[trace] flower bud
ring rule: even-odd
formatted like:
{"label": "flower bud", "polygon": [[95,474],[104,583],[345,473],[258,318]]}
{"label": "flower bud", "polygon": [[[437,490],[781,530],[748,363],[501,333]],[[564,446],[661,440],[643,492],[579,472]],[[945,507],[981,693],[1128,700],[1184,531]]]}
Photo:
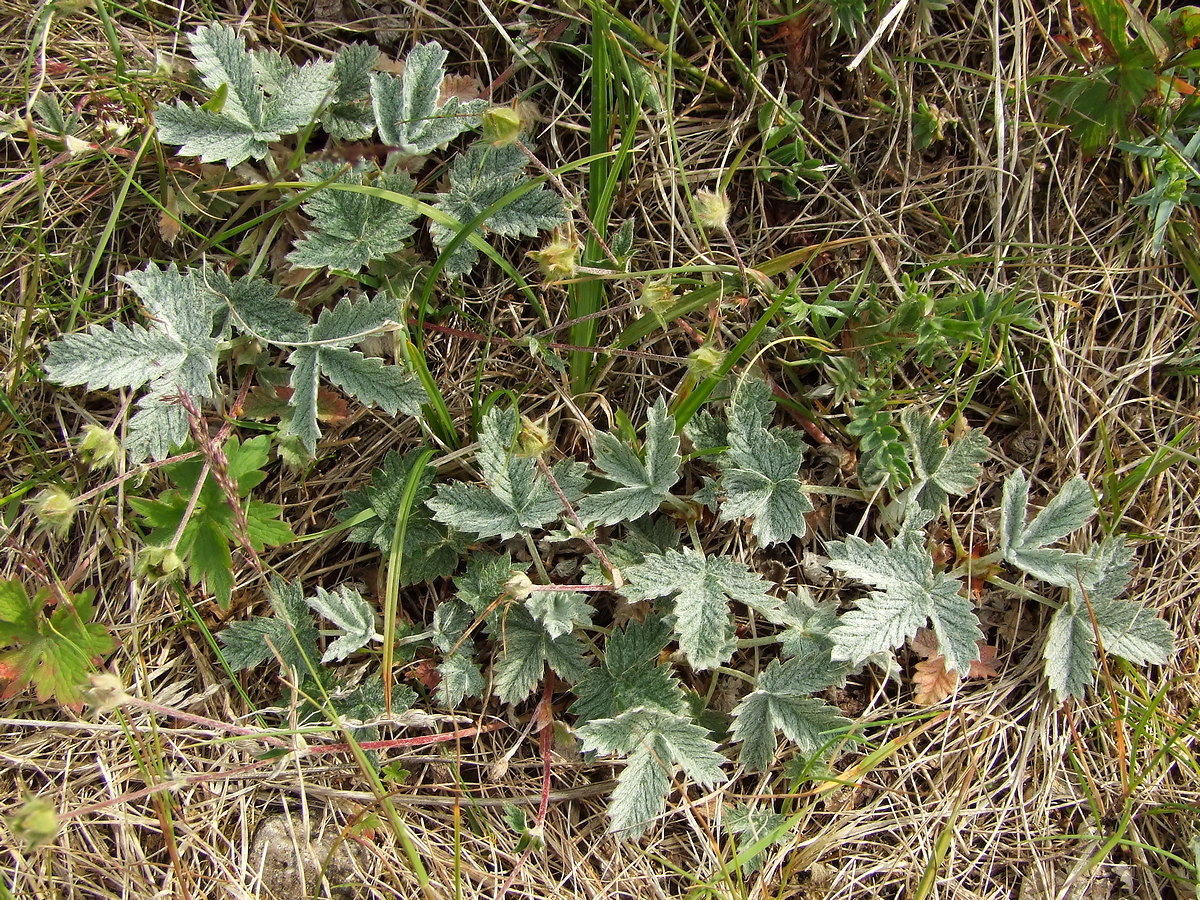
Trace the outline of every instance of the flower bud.
{"label": "flower bud", "polygon": [[541,456],[554,445],[544,423],[537,423],[522,415],[521,428],[517,438],[516,454],[521,457],[536,458]]}
{"label": "flower bud", "polygon": [[55,485],[42,490],[32,501],[32,510],[41,525],[49,532],[59,538],[64,537],[71,525],[79,504],[77,500],[69,495],[63,487]]}
{"label": "flower bud", "polygon": [[154,581],[173,579],[183,571],[183,561],[173,547],[157,546],[146,546],[139,555],[135,567],[135,572],[139,575]]}
{"label": "flower bud", "polygon": [[115,467],[121,453],[121,448],[114,432],[96,425],[87,425],[84,429],[84,436],[78,445],[77,450],[83,461],[92,469]]}
{"label": "flower bud", "polygon": [[725,352],[709,344],[705,344],[690,353],[687,362],[687,368],[690,375],[698,379],[708,378],[716,375],[726,358]]}
{"label": "flower bud", "polygon": [[12,834],[31,848],[37,848],[51,843],[57,835],[59,828],[59,822],[56,808],[52,802],[37,796],[29,796],[16,811],[7,817],[7,824]]}
{"label": "flower bud", "polygon": [[638,306],[650,313],[664,326],[666,313],[675,302],[674,288],[668,279],[660,278],[648,279],[643,285],[638,300]]}
{"label": "flower bud", "polygon": [[700,189],[695,196],[697,217],[702,227],[708,230],[723,230],[727,227],[731,209],[729,200],[723,195],[707,189]]}
{"label": "flower bud", "polygon": [[522,601],[528,598],[533,592],[534,584],[527,574],[523,572],[514,572],[505,584],[505,593],[517,600]]}
{"label": "flower bud", "polygon": [[572,277],[576,272],[578,254],[582,248],[579,240],[573,228],[569,226],[565,228],[555,228],[550,240],[540,251],[529,251],[529,256],[536,260],[544,276],[553,280]]}
{"label": "flower bud", "polygon": [[523,122],[519,111],[511,107],[491,107],[482,114],[482,129],[483,139],[496,147],[502,147],[512,145],[518,141],[523,129]]}

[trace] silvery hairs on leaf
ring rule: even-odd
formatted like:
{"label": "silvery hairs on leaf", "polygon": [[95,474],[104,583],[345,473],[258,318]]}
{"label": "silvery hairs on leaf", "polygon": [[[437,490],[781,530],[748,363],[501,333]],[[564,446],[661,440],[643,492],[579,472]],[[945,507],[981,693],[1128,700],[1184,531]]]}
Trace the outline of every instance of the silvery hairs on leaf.
{"label": "silvery hairs on leaf", "polygon": [[581,521],[609,525],[624,521],[634,521],[656,510],[678,480],[682,459],[679,453],[679,439],[675,432],[675,419],[668,411],[664,400],[660,397],[648,412],[643,457],[612,434],[597,432],[595,440],[595,459],[605,478],[618,486],[584,496],[577,507]]}
{"label": "silvery hairs on leaf", "polygon": [[479,125],[479,114],[488,106],[485,100],[464,101],[452,96],[442,105],[437,105],[445,75],[444,64],[449,53],[434,42],[414,46],[406,57],[403,75],[398,77],[384,73],[371,73],[370,78],[370,97],[381,142],[410,155],[423,156],[448,143],[460,134]]}
{"label": "silvery hairs on leaf", "polygon": [[198,71],[205,86],[218,95],[225,94],[217,109],[181,102],[155,109],[155,120],[161,141],[180,145],[179,155],[200,157],[202,162],[223,162],[231,168],[249,158],[264,159],[271,143],[312,123],[334,91],[334,64],[327,62],[312,62],[298,68],[272,51],[251,54],[233,28],[226,25],[201,25],[189,38]]}
{"label": "silvery hairs on leaf", "polygon": [[934,572],[934,564],[921,532],[909,529],[901,533],[890,546],[877,538],[872,544],[855,536],[827,544],[830,566],[875,588],[867,597],[856,601],[856,608],[844,614],[830,635],[834,643],[833,658],[857,664],[876,653],[889,653],[916,634],[917,629],[931,622],[948,668],[966,676],[971,662],[980,658],[977,642],[984,637],[970,600],[961,594],[962,582],[944,572]]}
{"label": "silvery hairs on leaf", "polygon": [[131,462],[138,463],[148,457],[163,459],[188,437],[187,413],[177,400],[181,394],[198,401],[214,396],[218,346],[227,329],[216,328],[215,317],[233,286],[227,278],[207,268],[181,271],[173,263],[165,270],[150,262],[144,270],[121,276],[143,303],[150,325],[116,323],[109,328],[93,325],[87,333],[69,334],[51,344],[44,364],[49,379],[64,385],[85,385],[90,389],[147,388],[138,403],[139,411],[130,419],[127,446]]}

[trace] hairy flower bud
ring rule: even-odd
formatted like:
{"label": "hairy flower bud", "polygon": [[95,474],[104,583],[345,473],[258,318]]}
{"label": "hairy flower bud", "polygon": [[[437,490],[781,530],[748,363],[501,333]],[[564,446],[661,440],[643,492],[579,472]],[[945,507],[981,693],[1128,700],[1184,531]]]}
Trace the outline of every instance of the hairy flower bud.
{"label": "hairy flower bud", "polygon": [[711,377],[717,374],[726,357],[725,352],[709,344],[705,344],[690,353],[687,362],[688,373],[698,379]]}
{"label": "hairy flower bud", "polygon": [[53,535],[62,538],[69,529],[79,505],[77,500],[69,495],[62,487],[56,485],[42,490],[32,501],[32,511],[42,526]]}
{"label": "hairy flower bud", "polygon": [[730,201],[723,195],[707,189],[700,189],[695,196],[697,217],[701,225],[708,230],[724,230],[727,226],[731,210]]}
{"label": "hairy flower bud", "polygon": [[120,458],[121,448],[114,432],[96,425],[87,425],[84,429],[84,436],[77,446],[77,450],[82,460],[92,469],[114,467]]}
{"label": "hairy flower bud", "polygon": [[574,275],[577,269],[577,257],[582,247],[577,235],[571,226],[555,229],[549,242],[540,251],[529,251],[529,256],[536,260],[543,274],[550,279],[568,278]]}
{"label": "hairy flower bud", "polygon": [[496,147],[502,147],[516,143],[519,139],[523,129],[523,122],[519,111],[511,107],[493,107],[482,113],[482,127],[483,139]]}

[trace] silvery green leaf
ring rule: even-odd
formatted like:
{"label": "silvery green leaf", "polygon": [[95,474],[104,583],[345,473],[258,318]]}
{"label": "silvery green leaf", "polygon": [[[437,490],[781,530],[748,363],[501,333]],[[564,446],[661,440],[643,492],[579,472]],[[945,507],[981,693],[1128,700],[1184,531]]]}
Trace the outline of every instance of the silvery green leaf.
{"label": "silvery green leaf", "polygon": [[681,716],[686,709],[682,690],[668,665],[660,663],[659,656],[670,636],[671,628],[660,619],[651,619],[644,623],[629,621],[623,630],[614,631],[606,642],[603,661],[600,665],[589,668],[573,689],[577,698],[570,710],[581,722],[612,717],[633,708],[642,707],[658,709]]}
{"label": "silvery green leaf", "polygon": [[493,672],[494,687],[497,694],[504,703],[517,703],[526,698],[541,680],[545,664],[567,682],[574,683],[586,673],[588,667],[584,657],[584,645],[572,632],[552,638],[546,629],[522,606],[513,604],[502,614],[489,620],[489,633],[499,649]]}
{"label": "silvery green leaf", "polygon": [[[516,426],[511,413],[494,408],[488,412],[480,426],[477,459],[483,472],[485,487],[457,482],[437,485],[436,495],[427,502],[436,519],[457,530],[483,537],[499,536],[507,539],[520,532],[540,527],[559,518],[564,512],[561,500],[549,481],[537,470],[535,460],[514,456],[510,449],[515,438]],[[560,487],[571,502],[577,501],[584,487],[581,464],[566,462],[557,464],[552,470]]]}
{"label": "silvery green leaf", "polygon": [[707,788],[725,782],[727,777],[720,767],[724,761],[706,730],[682,716],[668,714],[659,709],[634,708],[611,718],[590,721],[577,729],[584,750],[628,755],[629,763],[619,777],[609,809],[611,821],[609,830],[632,836],[642,833],[665,808],[665,800],[676,771],[682,769],[685,775]]}
{"label": "silvery green leaf", "polygon": [[458,599],[452,599],[441,602],[436,608],[432,625],[434,645],[445,654],[450,654],[456,651],[468,629],[476,622],[476,615],[469,605]]}
{"label": "silvery green leaf", "polygon": [[390,414],[402,411],[410,415],[419,414],[420,404],[428,398],[419,382],[400,367],[388,365],[378,358],[368,357],[347,348],[388,325],[397,313],[395,301],[381,296],[353,302],[345,298],[334,307],[322,310],[317,322],[309,327],[308,340],[294,348],[287,360],[293,369],[290,379],[292,418],[286,427],[288,434],[296,435],[311,455],[321,434],[317,421],[318,383],[322,375],[347,393],[370,405],[377,405]]}
{"label": "silvery green leaf", "polygon": [[508,553],[497,556],[492,556],[485,554],[475,554],[469,558],[466,570],[463,574],[455,578],[456,598],[469,606],[477,617],[489,612],[494,615],[493,607],[495,602],[504,592],[508,582],[514,571],[513,562]]}
{"label": "silvery green leaf", "polygon": [[693,669],[701,670],[724,664],[733,652],[733,629],[729,603],[735,600],[760,611],[772,612],[779,607],[778,601],[766,593],[767,583],[741,563],[725,557],[704,556],[689,547],[680,552],[648,553],[643,562],[624,570],[626,584],[620,591],[633,602],[673,595],[673,612],[680,645]]}
{"label": "silvery green leaf", "polygon": [[317,587],[315,596],[306,597],[305,601],[314,612],[336,625],[344,633],[329,646],[320,662],[324,663],[343,660],[352,653],[366,646],[373,640],[382,640],[375,629],[375,616],[370,606],[357,591],[343,585],[333,592]]}
{"label": "silvery green leaf", "polygon": [[358,140],[368,138],[373,134],[375,126],[374,114],[370,106],[370,76],[379,58],[379,48],[361,43],[344,46],[335,56],[333,61],[336,89],[332,100],[322,115],[322,126],[329,135],[340,140]]}
{"label": "silvery green leaf", "polygon": [[273,577],[270,592],[274,614],[233,623],[216,635],[223,646],[222,655],[231,668],[236,671],[255,666],[269,659],[279,659],[285,667],[306,674],[316,664],[317,648],[317,633],[300,587]]}
{"label": "silvery green leaf", "polygon": [[780,435],[774,435],[760,424],[751,424],[744,430],[732,423],[753,421],[759,417],[751,412],[731,420],[728,449],[717,461],[722,470],[720,489],[724,496],[719,520],[728,521],[741,517],[752,517],[751,530],[763,546],[783,542],[806,532],[804,514],[814,510],[797,476],[803,456],[802,446]]}
{"label": "silvery green leaf", "polygon": [[901,422],[909,438],[909,447],[915,481],[912,489],[914,498],[926,509],[937,510],[947,501],[947,495],[963,496],[973,489],[979,481],[981,464],[986,461],[988,440],[981,432],[973,430],[946,445],[943,430],[938,421],[916,407],[910,407],[901,412]]}
{"label": "silvery green leaf", "polygon": [[806,588],[799,593],[789,594],[778,615],[780,623],[787,627],[778,636],[784,655],[792,657],[804,657],[816,652],[829,653],[833,645],[830,633],[837,624],[837,600],[832,600],[821,603],[815,603]]}
{"label": "silvery green leaf", "polygon": [[411,155],[425,155],[452,140],[463,132],[478,126],[480,113],[486,108],[486,101],[475,100],[464,103],[454,96],[439,108],[438,102],[445,73],[443,67],[448,54],[435,42],[414,46],[406,58],[404,72],[402,78],[380,73],[370,74],[370,90],[372,106],[380,137],[383,142]]}
{"label": "silvery green leaf", "polygon": [[1087,524],[1096,511],[1094,494],[1082,476],[1076,476],[1067,482],[1056,496],[1026,525],[1029,484],[1022,471],[1016,471],[1005,480],[1001,502],[1000,543],[1005,560],[1029,574],[1055,585],[1069,587],[1094,578],[1096,562],[1083,555],[1047,546]]}
{"label": "silvery green leaf", "polygon": [[774,413],[774,400],[770,386],[759,378],[746,378],[740,382],[731,399],[728,414],[730,431],[745,434],[757,429],[770,426]]}
{"label": "silvery green leaf", "polygon": [[44,365],[48,379],[63,385],[85,385],[90,390],[100,389],[139,388],[166,370],[178,370],[188,351],[183,344],[161,330],[148,330],[137,323],[129,326],[115,322],[109,329],[94,324],[87,333],[68,334],[51,344]]}
{"label": "silvery green leaf", "polygon": [[309,318],[297,310],[291,301],[279,297],[277,288],[265,279],[257,278],[242,278],[220,289],[228,305],[234,322],[240,331],[266,342],[275,343],[290,343],[305,340],[310,322]]}
{"label": "silvery green leaf", "polygon": [[681,461],[674,417],[668,412],[665,401],[660,397],[649,410],[643,458],[613,435],[601,432],[596,435],[595,450],[596,464],[610,481],[616,483],[618,487],[584,497],[577,507],[582,521],[606,525],[636,520],[656,510],[678,480]]}
{"label": "silvery green leaf", "polygon": [[[487,144],[476,144],[456,157],[450,169],[450,191],[439,196],[436,207],[463,224],[471,221],[484,210],[528,181],[524,171],[529,159],[519,145],[496,147]],[[562,224],[568,219],[560,197],[541,185],[520,195],[483,221],[483,227],[504,237],[532,236]],[[467,274],[479,255],[474,247],[465,243],[456,248],[445,269],[451,275]],[[459,231],[432,221],[429,234],[437,247],[444,248]]]}
{"label": "silvery green leaf", "polygon": [[705,454],[712,451],[724,449],[728,442],[728,424],[705,410],[700,410],[688,423],[683,429],[683,433],[693,445],[695,452]]}
{"label": "silvery green leaf", "polygon": [[962,583],[947,574],[933,571],[933,561],[918,532],[905,532],[890,546],[877,539],[873,544],[851,535],[845,542],[831,542],[826,546],[831,566],[878,589],[856,602],[856,608],[842,616],[831,634],[834,658],[857,664],[874,654],[888,652],[900,646],[928,621],[932,624],[948,668],[965,676],[971,662],[979,659],[978,641],[983,639],[971,601],[961,595]]}
{"label": "silvery green leaf", "polygon": [[460,649],[444,658],[438,669],[440,679],[436,692],[436,701],[441,707],[454,709],[467,697],[479,697],[486,686],[486,681],[479,667],[468,649]]}
{"label": "silvery green leaf", "polygon": [[161,141],[180,145],[180,155],[199,156],[202,162],[225,161],[231,168],[249,158],[264,159],[270,143],[311,123],[334,89],[333,65],[316,61],[298,69],[274,54],[260,54],[257,61],[231,27],[223,25],[205,25],[189,36],[201,81],[213,92],[226,91],[219,110],[182,102],[156,108],[155,119]]}
{"label": "silvery green leaf", "polygon": [[391,415],[401,412],[411,416],[419,416],[421,404],[429,400],[424,387],[402,367],[388,364],[376,357],[368,357],[357,351],[328,348],[319,351],[320,371],[328,381],[365,404],[378,407]]}
{"label": "silvery green leaf", "polygon": [[792,833],[786,828],[787,822],[786,817],[768,808],[751,806],[745,803],[739,803],[725,813],[723,824],[726,833],[743,836],[739,843],[739,858],[743,859],[742,870],[747,874],[754,874],[761,867],[763,851],[748,858],[743,857],[744,849],[751,847],[769,835],[776,834],[773,844],[782,844]]}
{"label": "silvery green leaf", "polygon": [[539,590],[532,593],[525,601],[526,610],[540,623],[552,640],[572,632],[579,627],[591,624],[592,610],[586,599],[586,595],[578,591],[553,591]]}
{"label": "silvery green leaf", "polygon": [[777,749],[775,731],[780,729],[805,755],[812,756],[823,750],[829,742],[828,734],[847,729],[853,723],[840,715],[837,709],[819,699],[808,696],[812,691],[831,686],[824,674],[814,670],[803,660],[797,659],[782,663],[774,660],[761,675],[755,691],[745,697],[734,711],[733,739],[743,743],[738,757],[749,770],[767,771]]}
{"label": "silvery green leaf", "polygon": [[90,387],[148,387],[139,401],[139,411],[131,419],[126,447],[134,464],[149,455],[161,460],[188,436],[187,415],[178,403],[181,393],[197,400],[214,396],[217,355],[221,330],[216,323],[216,314],[225,308],[226,297],[213,286],[227,291],[232,283],[206,269],[181,271],[173,264],[164,271],[151,262],[145,269],[122,276],[142,302],[150,319],[148,327],[117,323],[107,330],[94,325],[87,334],[71,334],[51,344],[45,363],[48,378],[67,385],[86,384]]}
{"label": "silvery green leaf", "polygon": [[[371,261],[378,260],[402,249],[416,228],[410,223],[419,216],[416,211],[371,194],[345,191],[327,187],[315,191],[301,207],[313,220],[313,228],[297,242],[287,258],[293,265],[306,268],[329,268],[356,274]],[[341,171],[345,167],[329,162],[316,162],[303,167],[303,177],[308,181],[360,186],[369,184],[382,190],[409,195],[413,192],[414,183],[407,174],[386,175],[378,172],[377,167],[361,164],[348,171]]]}

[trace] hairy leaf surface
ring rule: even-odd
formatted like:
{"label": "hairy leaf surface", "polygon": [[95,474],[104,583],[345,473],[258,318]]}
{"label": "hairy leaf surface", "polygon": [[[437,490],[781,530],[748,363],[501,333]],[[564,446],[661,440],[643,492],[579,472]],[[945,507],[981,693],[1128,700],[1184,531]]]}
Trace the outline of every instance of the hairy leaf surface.
{"label": "hairy leaf surface", "polygon": [[876,588],[868,597],[857,601],[857,608],[844,614],[832,632],[834,657],[856,664],[877,653],[887,653],[900,646],[928,621],[932,625],[949,668],[965,675],[971,662],[980,658],[977,642],[984,637],[969,598],[961,596],[962,583],[945,573],[934,573],[932,557],[924,546],[921,532],[905,531],[890,546],[877,539],[873,544],[851,535],[845,542],[830,542],[827,546],[831,566]]}
{"label": "hairy leaf surface", "polygon": [[597,433],[595,443],[595,459],[597,465],[609,480],[618,484],[617,488],[585,496],[579,504],[578,511],[582,521],[606,525],[635,520],[655,511],[678,480],[681,460],[674,418],[668,411],[664,400],[660,397],[649,410],[643,458],[618,438],[608,433]]}
{"label": "hairy leaf surface", "polygon": [[619,777],[609,809],[611,820],[609,830],[633,836],[642,833],[665,808],[666,795],[678,770],[701,785],[710,787],[728,780],[720,765],[725,761],[706,730],[684,717],[665,713],[660,709],[634,708],[612,718],[589,721],[577,730],[585,750],[628,755],[629,763]]}
{"label": "hairy leaf surface", "polygon": [[[412,222],[419,216],[416,211],[372,194],[346,191],[325,187],[314,192],[301,207],[313,220],[311,230],[297,242],[287,258],[293,265],[305,268],[329,268],[356,274],[370,262],[402,249],[416,230]],[[368,184],[379,189],[407,195],[414,191],[414,182],[404,173],[390,175],[380,173],[375,165],[360,164],[347,171],[338,163],[319,161],[303,167],[303,177],[308,181],[360,186]]]}
{"label": "hairy leaf surface", "polygon": [[624,573],[627,583],[621,591],[631,600],[636,601],[674,595],[673,606],[676,634],[691,666],[699,671],[725,663],[733,652],[733,631],[729,602],[736,601],[761,611],[773,612],[779,605],[777,600],[766,593],[767,583],[741,563],[725,557],[706,557],[689,547],[680,552],[648,553],[642,563],[629,567]]}

